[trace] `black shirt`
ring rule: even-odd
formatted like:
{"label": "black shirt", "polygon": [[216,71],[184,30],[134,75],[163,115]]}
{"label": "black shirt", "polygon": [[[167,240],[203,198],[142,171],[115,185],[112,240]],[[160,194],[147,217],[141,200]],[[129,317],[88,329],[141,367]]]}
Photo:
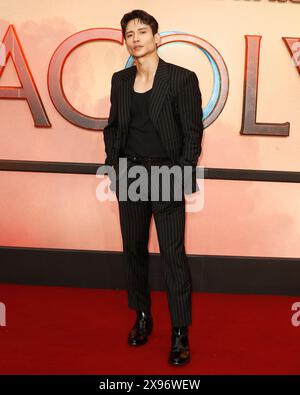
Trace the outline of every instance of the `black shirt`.
{"label": "black shirt", "polygon": [[138,156],[168,158],[169,156],[163,145],[158,132],[153,124],[149,115],[149,100],[153,88],[143,93],[135,92],[132,88],[132,97],[130,113],[131,115],[125,150],[125,154]]}

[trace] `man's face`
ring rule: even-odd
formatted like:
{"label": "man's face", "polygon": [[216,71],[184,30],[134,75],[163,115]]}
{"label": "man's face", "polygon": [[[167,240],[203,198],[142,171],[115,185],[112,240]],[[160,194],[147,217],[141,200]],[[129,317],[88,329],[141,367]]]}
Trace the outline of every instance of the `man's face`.
{"label": "man's face", "polygon": [[125,43],[129,54],[136,58],[143,57],[148,54],[156,51],[156,44],[159,44],[160,40],[160,36],[157,32],[154,37],[150,26],[143,23],[136,18],[132,20],[128,23],[126,27],[125,38]]}

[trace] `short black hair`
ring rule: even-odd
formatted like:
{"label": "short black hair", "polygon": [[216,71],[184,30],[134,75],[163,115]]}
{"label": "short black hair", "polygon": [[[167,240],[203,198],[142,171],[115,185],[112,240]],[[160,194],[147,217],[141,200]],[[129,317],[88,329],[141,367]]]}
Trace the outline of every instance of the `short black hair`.
{"label": "short black hair", "polygon": [[128,13],[124,14],[120,22],[122,30],[123,37],[125,40],[125,37],[126,27],[129,22],[130,21],[137,18],[142,22],[145,24],[150,26],[153,34],[153,37],[158,31],[158,23],[156,19],[151,15],[146,12],[146,11],[138,9],[135,9]]}

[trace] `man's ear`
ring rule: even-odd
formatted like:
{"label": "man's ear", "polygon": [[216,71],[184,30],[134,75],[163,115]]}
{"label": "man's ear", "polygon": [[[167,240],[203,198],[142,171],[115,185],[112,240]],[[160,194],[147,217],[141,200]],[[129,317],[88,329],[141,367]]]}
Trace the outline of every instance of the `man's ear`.
{"label": "man's ear", "polygon": [[158,46],[161,42],[161,38],[159,33],[156,33],[155,36],[155,41],[157,45]]}

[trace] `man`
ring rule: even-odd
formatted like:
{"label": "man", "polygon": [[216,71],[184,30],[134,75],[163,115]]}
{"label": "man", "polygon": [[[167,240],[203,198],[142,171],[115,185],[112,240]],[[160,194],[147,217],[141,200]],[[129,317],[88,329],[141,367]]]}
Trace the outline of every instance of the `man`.
{"label": "man", "polygon": [[[203,130],[201,100],[198,78],[194,72],[185,68],[166,62],[158,56],[157,50],[160,40],[157,20],[143,10],[133,10],[122,17],[121,24],[122,32],[128,52],[135,59],[135,65],[114,73],[112,77],[111,96],[111,107],[107,126],[103,129],[106,155],[105,165],[109,165],[117,169],[119,158],[126,158],[129,168],[139,165],[146,169],[151,184],[151,168],[157,165],[177,166],[181,170],[189,166],[192,170],[193,180],[187,193],[193,193],[199,190],[196,181],[196,165],[201,152],[201,142]],[[144,200],[120,199],[119,187],[126,174],[118,169],[116,194],[118,199],[122,237],[128,284],[128,307],[136,310],[136,321],[128,336],[128,344],[134,346],[145,344],[152,331],[153,324],[148,276],[148,246],[150,221],[153,213],[155,222],[166,283],[169,308],[172,323],[171,346],[169,362],[174,365],[182,365],[190,361],[190,349],[188,335],[188,329],[192,322],[191,315],[191,279],[184,246],[185,206],[184,194],[180,200],[175,199],[173,187],[176,180],[171,179],[170,197],[169,201],[162,199],[160,194],[158,200]]]}

